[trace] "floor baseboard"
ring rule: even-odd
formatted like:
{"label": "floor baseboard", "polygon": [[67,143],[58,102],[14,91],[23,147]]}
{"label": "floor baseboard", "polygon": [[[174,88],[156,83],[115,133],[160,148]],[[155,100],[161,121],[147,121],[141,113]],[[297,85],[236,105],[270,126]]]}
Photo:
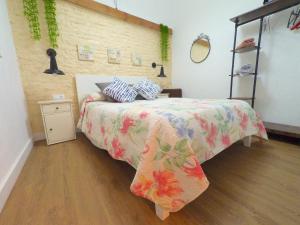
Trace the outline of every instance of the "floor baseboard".
{"label": "floor baseboard", "polygon": [[12,166],[10,170],[4,179],[2,183],[0,183],[0,212],[1,212],[5,204],[6,200],[7,200],[22,169],[32,149],[33,145],[33,141],[31,138],[26,144],[22,150],[18,157]]}
{"label": "floor baseboard", "polygon": [[287,125],[275,123],[268,122],[264,122],[266,128],[268,132],[285,136],[296,138],[300,138],[300,127],[298,126]]}
{"label": "floor baseboard", "polygon": [[46,139],[45,133],[43,132],[39,132],[41,133],[34,133],[33,136],[33,140],[34,142],[44,140]]}

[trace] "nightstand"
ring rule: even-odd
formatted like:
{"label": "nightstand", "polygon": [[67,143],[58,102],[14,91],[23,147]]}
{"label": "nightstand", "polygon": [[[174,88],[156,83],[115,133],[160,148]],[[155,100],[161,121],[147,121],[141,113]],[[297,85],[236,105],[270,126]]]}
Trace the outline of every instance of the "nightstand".
{"label": "nightstand", "polygon": [[162,93],[168,93],[170,98],[181,98],[182,96],[182,89],[177,88],[175,89],[163,89]]}
{"label": "nightstand", "polygon": [[169,93],[161,93],[156,97],[159,98],[169,98]]}
{"label": "nightstand", "polygon": [[76,139],[76,133],[74,124],[74,120],[72,108],[72,100],[51,100],[49,101],[39,101],[38,103],[40,106],[44,127],[45,134],[48,145],[54,144],[70,140]]}

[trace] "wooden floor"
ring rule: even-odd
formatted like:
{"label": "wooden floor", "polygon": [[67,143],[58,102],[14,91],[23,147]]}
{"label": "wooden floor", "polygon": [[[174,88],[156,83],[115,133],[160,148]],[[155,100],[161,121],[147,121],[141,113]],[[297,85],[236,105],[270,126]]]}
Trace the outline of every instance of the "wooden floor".
{"label": "wooden floor", "polygon": [[25,166],[5,207],[0,215],[0,225],[145,225],[161,224],[172,225],[200,224],[215,225],[257,225],[295,225],[300,225],[300,146],[274,141],[262,144],[256,142],[251,150],[244,147],[240,144],[236,144],[203,165],[205,171],[211,184],[206,192],[179,212],[171,214],[169,218],[163,222],[156,217],[153,203],[131,194],[129,187],[135,171],[129,165],[111,158],[106,152],[96,149],[85,137],[81,136],[75,141],[49,146],[42,142],[36,144]]}

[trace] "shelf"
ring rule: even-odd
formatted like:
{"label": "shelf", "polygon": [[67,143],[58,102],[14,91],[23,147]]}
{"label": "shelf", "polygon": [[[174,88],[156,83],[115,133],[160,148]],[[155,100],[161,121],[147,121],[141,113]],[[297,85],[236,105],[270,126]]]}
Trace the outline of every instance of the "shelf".
{"label": "shelf", "polygon": [[232,97],[234,98],[230,98],[228,99],[237,100],[252,100],[252,97]]}
{"label": "shelf", "polygon": [[256,74],[254,73],[250,73],[247,75],[241,76],[243,75],[237,74],[229,75],[231,78],[231,76],[236,77],[244,77],[253,76]]}
{"label": "shelf", "polygon": [[247,47],[238,49],[234,51],[234,50],[231,50],[232,53],[233,51],[236,53],[243,53],[257,50],[258,48],[258,46],[250,46],[252,47]]}
{"label": "shelf", "polygon": [[298,4],[300,4],[300,0],[274,0],[270,3],[268,3],[258,8],[232,18],[230,20],[235,23],[239,26],[264,17],[289,8],[294,6]]}

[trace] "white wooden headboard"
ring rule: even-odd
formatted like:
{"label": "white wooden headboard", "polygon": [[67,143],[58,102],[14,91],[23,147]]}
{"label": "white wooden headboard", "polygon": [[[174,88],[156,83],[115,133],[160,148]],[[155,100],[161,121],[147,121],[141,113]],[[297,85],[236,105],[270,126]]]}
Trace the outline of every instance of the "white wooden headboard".
{"label": "white wooden headboard", "polygon": [[120,79],[132,84],[134,84],[146,78],[146,76],[122,76],[102,75],[81,74],[77,74],[75,77],[76,81],[76,85],[78,102],[79,106],[80,106],[85,97],[89,94],[95,92],[99,91],[99,89],[95,84],[95,83],[112,82],[113,78],[113,77],[117,77]]}

